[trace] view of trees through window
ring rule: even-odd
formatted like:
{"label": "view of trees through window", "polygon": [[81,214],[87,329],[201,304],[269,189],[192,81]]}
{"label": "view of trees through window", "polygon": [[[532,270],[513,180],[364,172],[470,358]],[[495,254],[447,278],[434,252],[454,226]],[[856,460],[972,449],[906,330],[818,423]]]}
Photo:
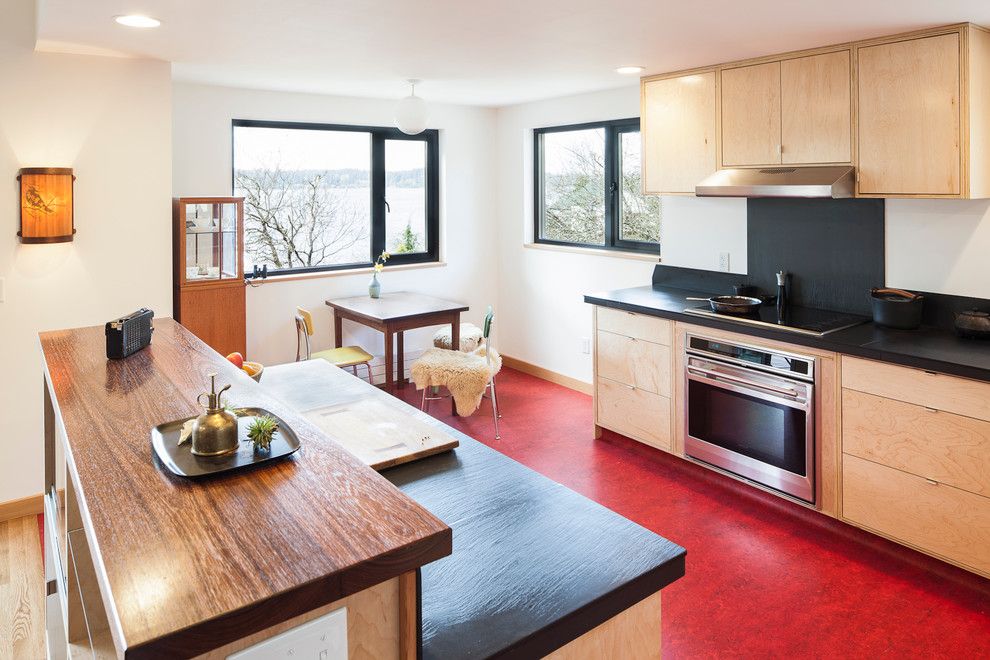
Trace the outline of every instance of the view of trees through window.
{"label": "view of trees through window", "polygon": [[[255,265],[277,271],[368,264],[378,253],[372,244],[374,213],[372,186],[372,133],[363,131],[234,125],[234,195],[245,197],[245,268],[249,273]],[[421,140],[385,140],[384,249],[396,254],[425,252],[427,248],[427,143]]]}
{"label": "view of trees through window", "polygon": [[[537,189],[543,193],[537,207],[540,214],[538,240],[595,246],[638,249],[657,245],[660,239],[661,210],[659,197],[642,195],[641,146],[637,120],[564,130],[537,131],[540,164]],[[615,177],[614,190],[609,174]]]}

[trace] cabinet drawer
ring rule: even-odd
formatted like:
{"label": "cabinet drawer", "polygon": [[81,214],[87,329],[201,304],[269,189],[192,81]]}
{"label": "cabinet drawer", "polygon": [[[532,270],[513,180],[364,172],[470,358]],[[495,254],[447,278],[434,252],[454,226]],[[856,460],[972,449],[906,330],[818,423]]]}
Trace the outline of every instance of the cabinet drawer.
{"label": "cabinet drawer", "polygon": [[599,375],[622,384],[631,385],[668,397],[671,395],[671,347],[599,330],[597,340],[597,367]]}
{"label": "cabinet drawer", "polygon": [[970,418],[847,389],[842,392],[842,434],[843,452],[879,463],[981,495],[990,496],[990,422]]}
{"label": "cabinet drawer", "polygon": [[606,331],[669,346],[672,338],[672,323],[667,320],[651,316],[603,307],[597,307],[597,329]]}
{"label": "cabinet drawer", "polygon": [[990,383],[977,381],[869,360],[842,356],[842,387],[979,419],[990,421]]}
{"label": "cabinet drawer", "polygon": [[600,377],[597,383],[596,401],[599,425],[621,434],[661,449],[670,451],[671,427],[671,404],[669,398],[641,389],[619,383]]}
{"label": "cabinet drawer", "polygon": [[846,454],[843,458],[843,517],[850,521],[949,560],[990,575],[990,499],[941,484],[932,484],[923,478]]}

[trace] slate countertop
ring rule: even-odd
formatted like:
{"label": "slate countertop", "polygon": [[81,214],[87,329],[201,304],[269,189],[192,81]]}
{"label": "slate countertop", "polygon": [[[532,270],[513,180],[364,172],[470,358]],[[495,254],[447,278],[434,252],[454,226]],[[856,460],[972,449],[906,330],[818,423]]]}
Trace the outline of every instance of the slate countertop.
{"label": "slate countertop", "polygon": [[990,381],[990,341],[970,340],[957,337],[953,331],[934,327],[923,327],[913,331],[895,330],[868,323],[818,337],[810,336],[687,314],[683,310],[699,303],[686,297],[707,297],[716,293],[654,285],[622,289],[585,295],[584,301],[591,304],[647,314],[698,325],[800,345],[978,380]]}
{"label": "slate countertop", "polygon": [[261,385],[299,413],[357,398],[372,397],[398,407],[410,416],[457,438],[461,445],[451,451],[385,470],[380,473],[413,500],[453,529],[453,554],[421,567],[421,609],[422,659],[544,656],[685,575],[685,549],[538,473],[353,376],[320,360],[267,367]]}

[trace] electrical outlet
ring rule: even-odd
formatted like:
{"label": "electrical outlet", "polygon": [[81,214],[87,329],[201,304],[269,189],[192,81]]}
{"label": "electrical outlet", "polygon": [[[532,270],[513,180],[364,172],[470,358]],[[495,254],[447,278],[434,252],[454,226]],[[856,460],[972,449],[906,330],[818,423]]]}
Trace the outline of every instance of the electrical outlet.
{"label": "electrical outlet", "polygon": [[591,351],[590,338],[586,337],[581,337],[581,352],[584,354],[590,354]]}
{"label": "electrical outlet", "polygon": [[719,255],[719,260],[718,267],[719,271],[726,272],[730,272],[730,252],[720,252]]}

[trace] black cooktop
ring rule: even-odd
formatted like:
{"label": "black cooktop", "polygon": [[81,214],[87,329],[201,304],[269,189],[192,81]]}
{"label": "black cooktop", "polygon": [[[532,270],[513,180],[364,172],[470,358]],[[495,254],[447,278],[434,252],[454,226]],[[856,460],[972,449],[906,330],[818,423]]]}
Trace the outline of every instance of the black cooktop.
{"label": "black cooktop", "polygon": [[785,331],[814,336],[821,336],[870,321],[868,317],[858,315],[798,306],[787,306],[783,315],[779,315],[775,304],[764,304],[753,314],[743,315],[734,315],[717,313],[711,310],[709,306],[691,307],[683,311],[688,314],[717,318],[727,321],[772,328]]}

